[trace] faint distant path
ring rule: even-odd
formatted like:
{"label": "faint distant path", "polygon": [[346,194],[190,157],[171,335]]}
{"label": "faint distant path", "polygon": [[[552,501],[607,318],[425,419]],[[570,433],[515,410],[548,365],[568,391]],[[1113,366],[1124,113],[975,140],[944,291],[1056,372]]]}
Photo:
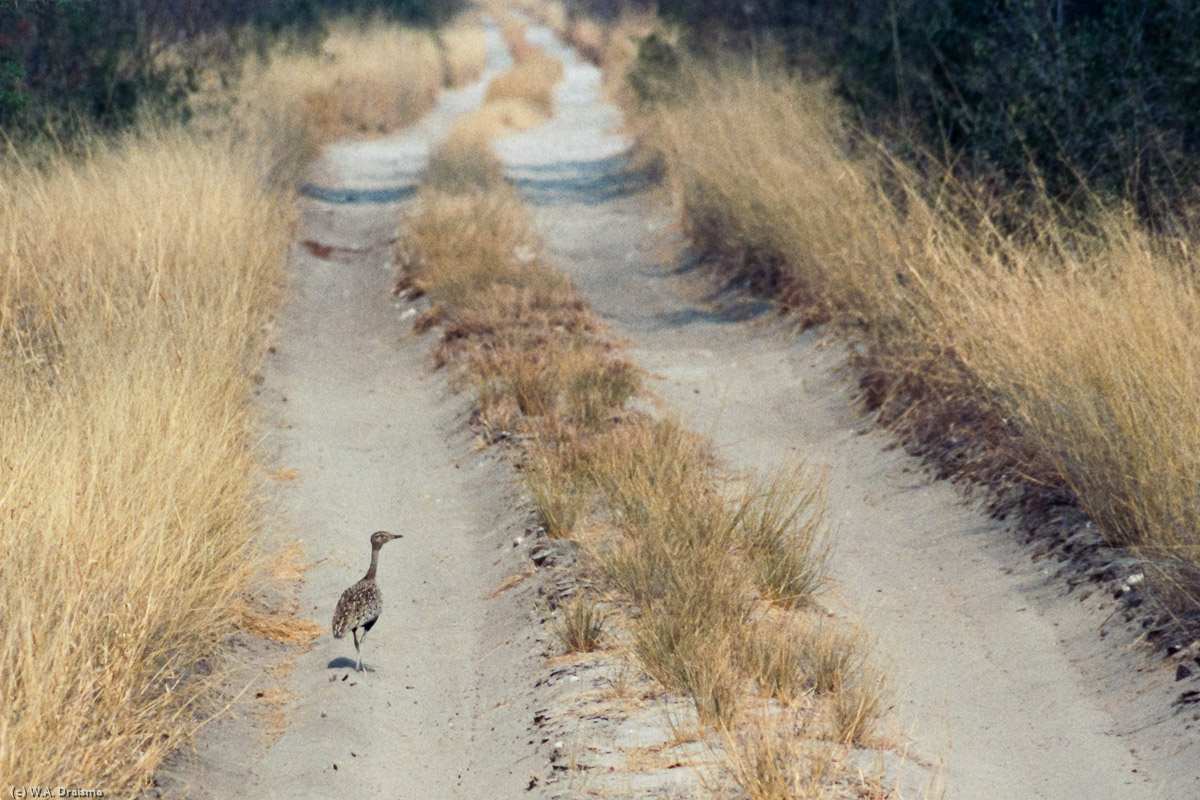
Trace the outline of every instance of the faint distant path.
{"label": "faint distant path", "polygon": [[558,267],[567,271],[588,301],[635,347],[633,356],[659,378],[650,387],[668,406],[713,438],[726,462],[738,468],[776,467],[802,456],[827,470],[831,517],[838,525],[838,546],[827,604],[864,625],[879,642],[879,652],[899,692],[898,718],[911,722],[915,751],[929,760],[945,759],[946,797],[977,800],[1200,798],[1200,749],[1178,719],[1160,720],[1171,698],[1169,675],[1135,686],[1126,679],[1141,662],[1095,634],[1107,610],[1065,598],[999,524],[964,504],[952,486],[926,478],[917,462],[892,448],[880,433],[859,434],[869,423],[851,411],[849,388],[837,376],[841,350],[813,332],[793,339],[761,304],[737,298],[720,307],[698,300],[699,282],[678,276],[681,253],[674,217],[661,196],[642,190],[622,171],[628,142],[616,133],[619,112],[599,99],[600,74],[554,40],[547,29],[534,27],[528,38],[564,61],[567,76],[558,93],[558,114],[551,122],[496,144],[511,176],[525,191]]}

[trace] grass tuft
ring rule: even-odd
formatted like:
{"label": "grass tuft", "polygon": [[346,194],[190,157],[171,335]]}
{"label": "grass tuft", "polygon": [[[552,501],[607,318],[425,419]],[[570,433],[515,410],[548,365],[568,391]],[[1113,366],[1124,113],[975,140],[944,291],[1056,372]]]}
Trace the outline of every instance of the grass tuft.
{"label": "grass tuft", "polygon": [[750,800],[794,800],[798,798],[818,798],[827,796],[827,785],[836,772],[833,754],[828,746],[812,741],[803,719],[771,718],[764,715],[753,721],[745,731],[726,733],[725,759],[734,784]]}
{"label": "grass tuft", "polygon": [[741,499],[737,511],[740,543],[755,572],[755,582],[760,591],[774,602],[789,605],[802,604],[820,589],[823,584],[832,541],[825,528],[824,486],[821,482],[812,478],[803,467],[775,473],[769,481],[754,481]]}
{"label": "grass tuft", "polygon": [[561,614],[554,630],[568,653],[585,652],[593,652],[601,647],[605,620],[605,615],[596,606],[594,602],[585,597],[580,597],[561,609]]}

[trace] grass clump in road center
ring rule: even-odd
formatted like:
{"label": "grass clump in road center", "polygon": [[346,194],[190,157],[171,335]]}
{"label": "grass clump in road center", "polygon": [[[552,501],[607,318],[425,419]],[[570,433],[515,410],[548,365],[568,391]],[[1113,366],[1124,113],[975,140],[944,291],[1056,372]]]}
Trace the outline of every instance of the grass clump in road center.
{"label": "grass clump in road center", "polygon": [[486,95],[487,102],[502,100],[517,100],[531,105],[547,117],[552,116],[554,111],[554,87],[562,79],[563,69],[560,61],[547,55],[539,49],[527,46],[516,52],[523,53],[513,68],[492,80],[489,84]]}
{"label": "grass clump in road center", "polygon": [[752,482],[737,507],[738,541],[753,569],[757,589],[772,601],[787,605],[802,603],[819,589],[825,580],[825,568],[832,543],[826,534],[824,519],[824,493],[820,479],[801,468],[776,473],[770,480]]}
{"label": "grass clump in road center", "polygon": [[[594,567],[614,593],[609,602],[628,612],[607,627],[623,626],[635,662],[666,689],[691,698],[702,724],[732,729],[764,702],[803,708],[814,724],[811,734],[847,746],[870,741],[883,709],[883,686],[864,659],[866,648],[852,635],[809,620],[811,597],[820,589],[829,550],[820,482],[800,469],[732,491],[720,483],[708,445],[672,420],[655,421],[624,407],[639,389],[640,372],[621,358],[620,350],[564,277],[550,269],[524,209],[510,187],[490,182],[483,188],[469,184],[458,194],[434,184],[427,187],[402,225],[400,286],[426,295],[433,302],[424,319],[442,325],[436,363],[456,365],[460,381],[475,388],[479,401],[476,422],[486,438],[522,441],[518,458],[541,522],[550,537],[572,537],[585,518],[589,532],[583,542]],[[430,172],[431,180],[477,170],[469,166]],[[578,649],[579,620],[572,616],[571,649]]]}
{"label": "grass clump in road center", "polygon": [[[576,537],[584,520],[587,533],[581,539],[591,567],[612,593],[606,604],[628,613],[608,615],[606,627],[626,640],[634,661],[666,690],[690,697],[702,724],[732,731],[765,704],[802,710],[812,727],[806,734],[846,747],[870,741],[883,709],[883,688],[858,638],[817,622],[809,603],[822,584],[828,547],[820,481],[798,469],[735,491],[719,482],[714,458],[703,441],[672,420],[654,420],[625,406],[640,389],[641,372],[622,358],[620,348],[563,276],[551,269],[525,210],[503,175],[486,141],[504,130],[460,126],[434,157],[422,194],[402,223],[398,288],[431,301],[416,329],[442,325],[435,362],[455,365],[460,382],[473,387],[478,398],[477,425],[487,439],[521,442],[515,454],[545,531],[552,537]],[[582,649],[584,607],[575,606],[560,624],[560,637],[570,650]],[[525,39],[509,31],[510,46]]]}
{"label": "grass clump in road center", "polygon": [[568,653],[593,652],[601,647],[605,618],[605,614],[594,601],[586,597],[581,596],[566,606],[561,611],[561,616],[556,626],[556,633]]}
{"label": "grass clump in road center", "polygon": [[[541,245],[513,191],[504,186],[457,195],[427,187],[419,200],[417,210],[405,220],[400,255],[403,268],[400,286],[426,293],[434,305],[430,316],[447,321],[439,357],[443,361],[464,357],[466,376],[480,388],[480,423],[494,435],[538,429],[567,431],[594,426],[609,412],[617,410],[639,385],[638,371],[598,338],[599,323],[574,293],[568,280],[544,266]],[[574,403],[583,387],[593,387],[588,403]]]}

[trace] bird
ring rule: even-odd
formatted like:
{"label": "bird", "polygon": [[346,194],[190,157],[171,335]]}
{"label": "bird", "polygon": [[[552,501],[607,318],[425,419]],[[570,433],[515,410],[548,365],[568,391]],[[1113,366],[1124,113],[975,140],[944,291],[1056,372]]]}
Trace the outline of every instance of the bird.
{"label": "bird", "polygon": [[357,670],[362,671],[361,645],[367,633],[374,625],[382,610],[382,594],[376,579],[379,551],[384,544],[395,539],[402,538],[402,534],[393,534],[386,531],[377,531],[371,535],[371,559],[369,569],[363,578],[343,592],[336,606],[332,622],[333,638],[342,639],[347,631],[351,632],[358,657]]}

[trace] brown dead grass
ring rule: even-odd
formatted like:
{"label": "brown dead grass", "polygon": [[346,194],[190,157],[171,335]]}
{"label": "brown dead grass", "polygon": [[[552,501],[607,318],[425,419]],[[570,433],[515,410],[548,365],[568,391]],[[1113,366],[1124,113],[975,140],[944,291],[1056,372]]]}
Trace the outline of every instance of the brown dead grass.
{"label": "brown dead grass", "polygon": [[96,141],[86,160],[55,160],[36,171],[5,163],[0,192],[0,383],[0,509],[0,638],[0,773],[23,785],[101,787],[115,795],[133,794],[206,712],[207,684],[224,637],[246,617],[245,586],[266,568],[254,538],[260,519],[250,398],[253,374],[263,353],[290,229],[290,201],[270,186],[271,153],[238,137],[201,138],[177,131],[144,131],[115,143]]}
{"label": "brown dead grass", "polygon": [[560,616],[555,628],[556,634],[563,645],[567,653],[589,653],[601,648],[604,633],[605,613],[599,609],[595,601],[585,596],[581,596],[559,610]]}
{"label": "brown dead grass", "polygon": [[582,57],[598,66],[604,66],[608,37],[605,28],[593,20],[580,18],[570,23],[565,36],[566,41],[574,47]]}
{"label": "brown dead grass", "polygon": [[408,29],[396,24],[377,20],[365,27],[349,22],[335,25],[324,45],[319,59],[297,53],[274,53],[266,63],[248,68],[239,90],[244,102],[253,107],[276,110],[277,114],[291,116],[322,143],[343,136],[375,136],[404,127],[420,118],[432,105],[445,78],[469,80],[478,60],[479,40],[470,28],[453,29],[441,50],[430,33]]}
{"label": "brown dead grass", "polygon": [[[248,69],[236,102],[227,96],[206,105],[190,132],[146,126],[121,139],[91,141],[85,157],[48,156],[31,166],[12,156],[0,163],[0,454],[0,615],[0,773],[23,785],[101,787],[110,795],[135,796],[165,756],[219,710],[210,703],[221,674],[221,649],[234,629],[297,645],[311,640],[320,626],[295,615],[295,608],[268,608],[250,596],[251,583],[295,581],[304,567],[289,553],[273,558],[261,551],[260,472],[250,405],[256,371],[269,341],[293,219],[292,189],[317,140],[344,130],[405,124],[424,108],[440,80],[437,54],[427,36],[377,26],[366,31],[338,27],[319,60],[279,55],[268,66]],[[295,477],[282,469],[275,480]]]}
{"label": "brown dead grass", "polygon": [[451,194],[461,194],[500,185],[503,180],[502,171],[491,149],[491,140],[508,133],[526,130],[542,123],[553,114],[553,87],[561,77],[561,64],[527,43],[524,38],[524,27],[509,16],[501,18],[504,37],[515,55],[522,54],[513,68],[494,78],[489,84],[484,104],[456,122],[449,135],[431,155],[430,165],[424,179],[424,184]]}
{"label": "brown dead grass", "polygon": [[866,345],[864,397],[885,421],[939,453],[953,455],[952,472],[1006,491],[1016,486],[1032,509],[1073,497],[1112,543],[1140,556],[1169,601],[1194,606],[1200,561],[1200,497],[1194,489],[1200,477],[1200,417],[1190,399],[1200,386],[1200,320],[1194,271],[1195,233],[1151,234],[1120,209],[1098,211],[1090,220],[1066,222],[1048,200],[1024,215],[1017,234],[1003,233],[993,215],[1014,213],[1003,198],[988,197],[948,179],[938,187],[870,148],[856,147],[838,104],[827,88],[760,65],[756,71],[728,62],[713,69],[694,67],[681,79],[680,102],[664,104],[645,121],[644,139],[663,155],[696,246],[795,308],[810,324],[831,320]]}
{"label": "brown dead grass", "polygon": [[515,66],[492,79],[487,89],[485,101],[514,100],[528,104],[548,118],[554,114],[554,89],[563,76],[562,63],[521,40],[514,51]]}
{"label": "brown dead grass", "polygon": [[444,65],[444,84],[452,88],[462,87],[479,79],[485,69],[487,60],[487,40],[481,25],[474,21],[461,21],[439,32],[438,38]]}

